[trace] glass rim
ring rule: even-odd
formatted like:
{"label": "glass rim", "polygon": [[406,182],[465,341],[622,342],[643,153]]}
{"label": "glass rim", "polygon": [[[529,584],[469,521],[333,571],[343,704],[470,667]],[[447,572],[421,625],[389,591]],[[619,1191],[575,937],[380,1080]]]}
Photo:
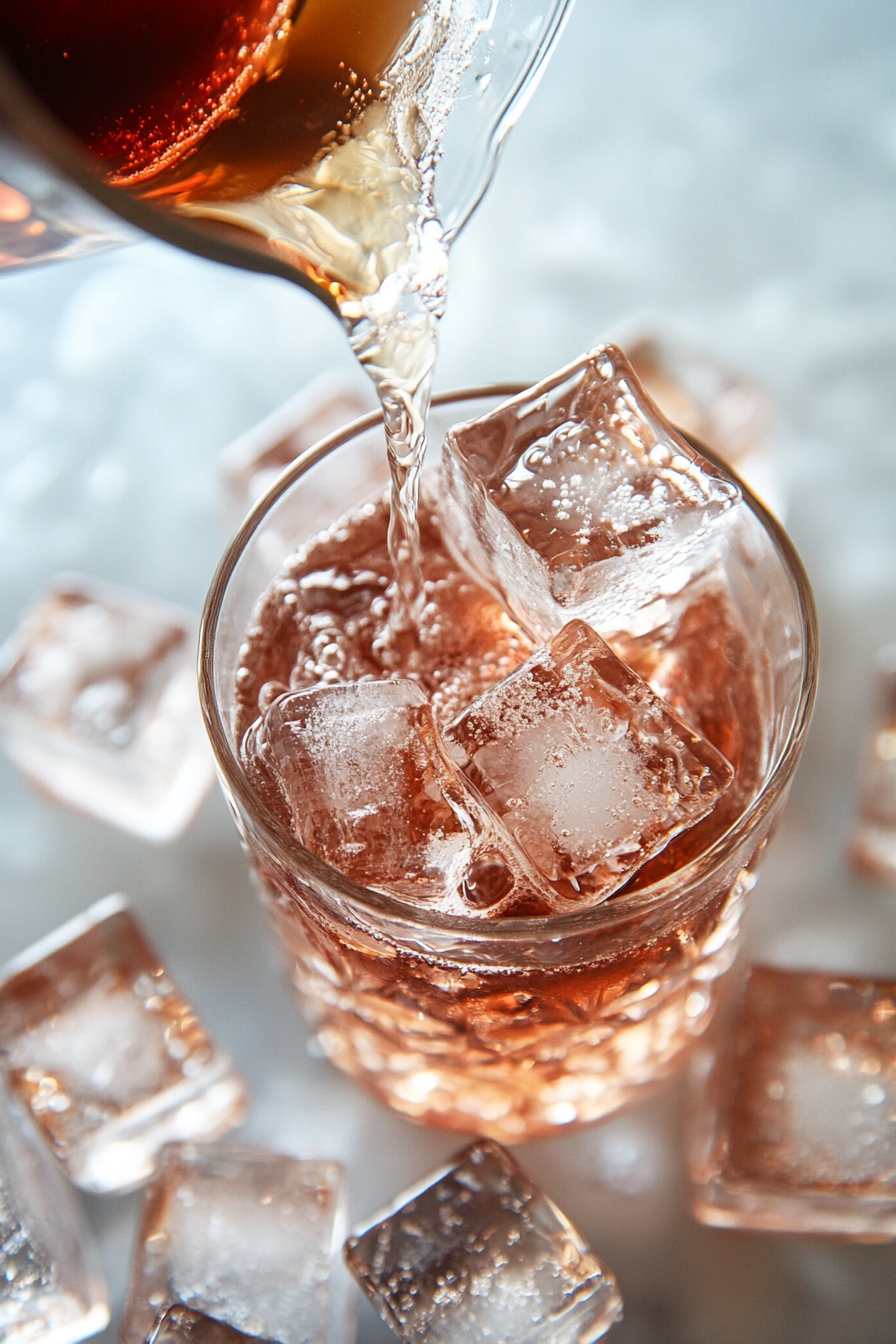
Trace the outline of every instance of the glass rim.
{"label": "glass rim", "polygon": [[[486,918],[443,914],[359,884],[326,862],[286,831],[262,803],[248,781],[215,695],[215,649],[219,620],[231,579],[246,549],[274,506],[310,468],[345,444],[383,423],[382,410],[373,410],[315,443],[286,467],[254,505],[224,551],[209,588],[199,629],[199,700],[218,769],[227,790],[261,830],[286,867],[308,877],[350,903],[356,916],[384,917],[412,931],[462,935],[467,942],[500,943],[536,936],[568,937],[618,925],[646,908],[656,910],[673,901],[733,854],[746,834],[758,823],[793,773],[810,722],[817,684],[818,656],[817,612],[809,580],[796,548],[781,524],[727,463],[693,436],[678,430],[697,452],[738,484],[751,511],[758,517],[793,583],[802,620],[803,646],[799,696],[784,740],[758,791],[728,829],[690,862],[643,888],[574,911],[544,917]],[[432,408],[488,399],[506,400],[525,391],[532,383],[510,381],[449,391],[433,396]]]}

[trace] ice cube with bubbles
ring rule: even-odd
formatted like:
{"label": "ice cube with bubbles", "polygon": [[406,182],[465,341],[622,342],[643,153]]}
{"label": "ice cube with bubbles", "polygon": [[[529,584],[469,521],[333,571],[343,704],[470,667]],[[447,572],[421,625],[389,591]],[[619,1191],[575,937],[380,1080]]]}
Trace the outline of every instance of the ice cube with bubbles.
{"label": "ice cube with bubbles", "polygon": [[397,1200],[345,1243],[348,1265],[382,1316],[406,1344],[586,1344],[601,1337],[621,1315],[621,1300],[612,1274],[589,1249],[566,1217],[531,1181],[509,1153],[491,1140],[479,1140]]}
{"label": "ice cube with bubbles", "polygon": [[146,1192],[122,1334],[123,1344],[142,1344],[159,1313],[178,1302],[247,1334],[288,1344],[344,1344],[350,1325],[344,1290],[346,1279],[338,1253],[345,1234],[345,1179],[340,1165],[326,1160],[302,1160],[266,1150],[227,1145],[174,1144],[166,1148],[156,1177]]}
{"label": "ice cube with bubbles", "polygon": [[215,1138],[244,1119],[247,1088],[228,1057],[214,1045],[200,1020],[172,981],[121,896],[100,901],[13,960],[0,972],[0,1063],[12,1088],[31,1112],[71,1179],[87,1190],[102,1193],[131,1188],[150,1177],[160,1148],[172,1138]]}
{"label": "ice cube with bubbles", "polygon": [[13,761],[45,793],[67,805],[152,841],[168,841],[180,833],[193,817],[212,782],[213,766],[199,707],[196,679],[196,629],[192,615],[168,603],[77,575],[58,578],[26,613],[0,652],[0,740]]}
{"label": "ice cube with bubbles", "polygon": [[109,1321],[107,1294],[91,1229],[75,1195],[60,1172],[30,1116],[0,1078],[0,1318],[0,1337],[8,1344],[72,1344],[102,1331]]}
{"label": "ice cube with bubbles", "polygon": [[734,776],[730,765],[717,749],[684,723],[586,623],[574,620],[518,669],[472,702],[446,729],[446,739],[456,761],[541,874],[555,884],[566,898],[594,903],[607,897],[677,834],[707,814]]}
{"label": "ice cube with bubbles", "polygon": [[242,752],[248,775],[284,823],[305,846],[356,881],[448,913],[493,917],[526,900],[551,908],[553,896],[497,820],[471,790],[446,751],[425,693],[411,680],[395,679],[328,686],[280,695],[245,737]]}
{"label": "ice cube with bubbles", "polygon": [[[146,1344],[258,1344],[257,1337],[249,1335],[221,1321],[188,1307],[181,1303],[176,1303],[163,1312],[155,1323],[147,1337]],[[261,1344],[271,1344],[266,1340]]]}
{"label": "ice cube with bubbles", "polygon": [[643,391],[620,349],[607,344],[479,419],[454,427],[445,438],[442,455],[442,507],[445,539],[456,556],[495,592],[514,617],[538,638],[549,638],[572,618],[581,618],[604,632],[625,628],[637,612],[660,596],[675,593],[718,557],[727,521],[741,499],[738,487],[692,451]]}
{"label": "ice cube with bubbles", "polygon": [[707,1224],[810,1235],[830,1233],[867,1239],[896,1238],[896,981],[754,965],[727,1033],[695,1060],[691,1120],[692,1205],[696,1218]]}

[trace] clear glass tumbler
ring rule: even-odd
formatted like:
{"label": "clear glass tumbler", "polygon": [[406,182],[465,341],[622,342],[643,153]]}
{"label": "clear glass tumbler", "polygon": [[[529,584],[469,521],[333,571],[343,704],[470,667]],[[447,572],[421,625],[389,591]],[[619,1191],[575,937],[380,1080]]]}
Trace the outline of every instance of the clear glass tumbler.
{"label": "clear glass tumbler", "polygon": [[[201,644],[201,694],[220,777],[301,1002],[329,1059],[395,1110],[422,1123],[514,1143],[605,1116],[672,1071],[688,1044],[705,1030],[713,1013],[719,977],[731,966],[755,869],[778,821],[807,728],[815,687],[817,643],[813,600],[801,562],[780,526],[745,489],[747,506],[727,563],[730,595],[755,646],[760,673],[763,767],[760,785],[726,833],[696,859],[641,890],[621,894],[594,908],[544,919],[476,920],[436,915],[358,885],[305,849],[267,812],[245,778],[230,722],[240,647],[258,599],[289,554],[339,514],[362,503],[386,476],[380,417],[372,414],[306,452],[280,477],[245,522],[223,558],[207,600]],[[448,425],[478,415],[521,388],[494,387],[437,398],[430,417],[429,441],[438,446]]]}

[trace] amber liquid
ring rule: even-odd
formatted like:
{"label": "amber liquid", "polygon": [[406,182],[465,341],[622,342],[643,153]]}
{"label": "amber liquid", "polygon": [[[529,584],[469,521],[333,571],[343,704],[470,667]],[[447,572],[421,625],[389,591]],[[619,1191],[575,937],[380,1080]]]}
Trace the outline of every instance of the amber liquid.
{"label": "amber liquid", "polygon": [[[106,180],[163,209],[179,210],[252,198],[307,167],[323,152],[347,138],[368,106],[386,97],[385,76],[418,11],[410,0],[256,0],[236,5],[214,0],[108,0],[88,6],[53,0],[36,7],[0,0],[0,27],[4,51],[38,97],[99,160]],[[307,261],[296,255],[295,264],[307,270]]]}

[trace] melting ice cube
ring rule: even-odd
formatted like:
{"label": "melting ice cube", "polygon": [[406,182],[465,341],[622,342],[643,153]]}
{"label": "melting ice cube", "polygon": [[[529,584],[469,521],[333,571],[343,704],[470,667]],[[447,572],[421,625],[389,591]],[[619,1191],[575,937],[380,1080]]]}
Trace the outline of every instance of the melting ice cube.
{"label": "melting ice cube", "polygon": [[492,588],[520,623],[540,638],[548,638],[575,616],[604,631],[624,628],[635,613],[660,595],[674,593],[717,557],[721,543],[720,525],[741,498],[737,487],[695,454],[644,394],[622,352],[608,344],[478,420],[454,427],[446,437],[442,454],[444,535],[454,554]]}
{"label": "melting ice cube", "polygon": [[612,1273],[598,1260],[559,1209],[531,1182],[508,1152],[492,1141],[482,1139],[463,1151],[448,1165],[398,1197],[391,1207],[350,1238],[345,1247],[348,1265],[385,1320],[407,1344],[567,1344],[598,1340],[621,1315],[621,1302]]}
{"label": "melting ice cube", "polygon": [[0,1338],[12,1344],[71,1344],[102,1331],[109,1320],[106,1288],[99,1271],[99,1259],[90,1228],[72,1192],[30,1118],[0,1080],[0,1317]]}
{"label": "melting ice cube", "polygon": [[248,1335],[221,1321],[178,1303],[168,1308],[156,1322],[145,1344],[257,1344],[257,1337]]}
{"label": "melting ice cube", "polygon": [[446,729],[446,739],[457,762],[539,870],[573,899],[603,900],[677,833],[704,816],[734,776],[731,766],[713,746],[682,722],[587,624],[574,620],[516,671],[474,701]]}
{"label": "melting ice cube", "polygon": [[362,883],[459,914],[500,913],[544,888],[543,898],[554,899],[496,820],[474,794],[446,752],[425,694],[410,680],[396,679],[335,685],[280,695],[244,739],[243,756],[249,775],[300,841],[330,864]]}
{"label": "melting ice cube", "polygon": [[90,1191],[107,1192],[131,1187],[149,1178],[159,1149],[172,1138],[214,1138],[244,1119],[247,1089],[226,1055],[215,1047],[198,1017],[171,981],[121,896],[102,900],[6,965],[0,979],[0,1061],[14,1090],[26,1104],[73,1181]]}
{"label": "melting ice cube", "polygon": [[691,1169],[694,1213],[704,1223],[805,1234],[829,1233],[862,1237],[895,1237],[896,1229],[896,983],[835,974],[753,966],[732,1025],[714,1055],[699,1061],[692,1110]]}
{"label": "melting ice cube", "polygon": [[77,576],[58,579],[26,614],[0,653],[0,736],[9,755],[46,793],[77,809],[154,841],[172,840],[188,824],[212,782],[213,767],[198,703],[195,668],[196,625],[188,612],[145,596]]}
{"label": "melting ice cube", "polygon": [[345,1230],[345,1179],[336,1162],[302,1160],[272,1152],[227,1145],[175,1144],[165,1149],[159,1171],[146,1193],[122,1335],[123,1344],[142,1344],[159,1312],[177,1301],[249,1334],[284,1344],[342,1344],[346,1328],[339,1250]]}

